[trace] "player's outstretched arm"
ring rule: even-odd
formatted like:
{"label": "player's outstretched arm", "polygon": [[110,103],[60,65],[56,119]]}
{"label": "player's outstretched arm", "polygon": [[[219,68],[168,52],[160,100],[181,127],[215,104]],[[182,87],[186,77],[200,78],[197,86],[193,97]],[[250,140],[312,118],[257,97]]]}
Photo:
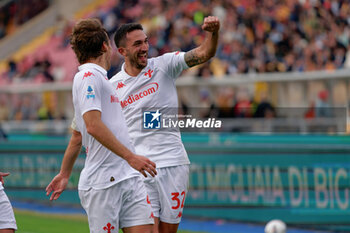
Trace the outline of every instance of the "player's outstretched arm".
{"label": "player's outstretched arm", "polygon": [[93,110],[85,113],[83,116],[84,121],[86,126],[87,132],[103,145],[117,155],[121,157],[127,161],[129,165],[141,173],[147,178],[146,171],[154,177],[157,174],[156,169],[156,164],[151,161],[147,158],[143,156],[137,155],[132,152],[126,147],[121,143],[116,138],[106,125],[102,122],[101,117],[101,112],[97,110]]}
{"label": "player's outstretched arm", "polygon": [[217,47],[218,41],[219,36],[220,22],[218,18],[213,16],[209,16],[204,19],[204,21],[202,27],[203,30],[206,31],[206,35],[205,39],[202,44],[198,47],[185,53],[185,58],[186,64],[190,67],[192,67],[196,65],[201,64],[207,61],[212,57],[215,55]]}
{"label": "player's outstretched arm", "polygon": [[5,177],[9,175],[10,175],[10,173],[6,173],[0,172],[0,181],[3,185],[4,184],[4,180],[3,177]]}
{"label": "player's outstretched arm", "polygon": [[50,200],[57,200],[61,194],[65,189],[68,183],[69,178],[71,174],[74,164],[80,152],[82,145],[82,137],[79,131],[73,130],[71,139],[66,149],[64,156],[59,174],[57,174],[46,188],[46,193],[47,197],[51,192],[53,192],[51,196],[50,195]]}

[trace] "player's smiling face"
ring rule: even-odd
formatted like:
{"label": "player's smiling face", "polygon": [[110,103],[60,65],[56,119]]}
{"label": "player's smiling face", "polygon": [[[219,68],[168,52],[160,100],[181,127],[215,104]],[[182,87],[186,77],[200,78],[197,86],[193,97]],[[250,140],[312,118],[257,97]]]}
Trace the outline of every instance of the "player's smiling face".
{"label": "player's smiling face", "polygon": [[126,59],[128,59],[129,60],[131,65],[138,69],[142,69],[147,66],[148,51],[149,47],[148,39],[145,33],[141,30],[135,30],[126,34],[126,47],[125,45],[126,53]]}

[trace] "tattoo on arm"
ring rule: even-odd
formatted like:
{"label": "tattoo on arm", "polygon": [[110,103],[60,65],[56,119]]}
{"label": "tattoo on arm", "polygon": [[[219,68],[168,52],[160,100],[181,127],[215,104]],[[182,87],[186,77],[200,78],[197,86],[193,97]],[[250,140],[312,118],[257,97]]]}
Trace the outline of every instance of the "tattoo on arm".
{"label": "tattoo on arm", "polygon": [[206,62],[209,59],[205,56],[200,56],[198,53],[197,49],[193,49],[185,53],[185,56],[184,56],[186,64],[190,67],[192,67],[199,64]]}

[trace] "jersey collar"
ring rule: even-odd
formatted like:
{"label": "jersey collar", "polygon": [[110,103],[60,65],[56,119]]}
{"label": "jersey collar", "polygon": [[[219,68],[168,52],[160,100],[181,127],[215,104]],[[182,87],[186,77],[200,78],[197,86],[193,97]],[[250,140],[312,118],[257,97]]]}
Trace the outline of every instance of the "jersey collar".
{"label": "jersey collar", "polygon": [[107,76],[107,71],[102,67],[94,63],[86,63],[82,65],[81,65],[78,67],[79,71],[87,69],[95,69],[102,73],[102,75]]}
{"label": "jersey collar", "polygon": [[138,77],[142,74],[145,73],[149,65],[149,60],[148,63],[146,67],[142,69],[140,73],[136,76],[132,76],[128,74],[125,70],[125,62],[122,64],[121,71],[122,72],[124,73],[125,77],[129,78],[133,78]]}

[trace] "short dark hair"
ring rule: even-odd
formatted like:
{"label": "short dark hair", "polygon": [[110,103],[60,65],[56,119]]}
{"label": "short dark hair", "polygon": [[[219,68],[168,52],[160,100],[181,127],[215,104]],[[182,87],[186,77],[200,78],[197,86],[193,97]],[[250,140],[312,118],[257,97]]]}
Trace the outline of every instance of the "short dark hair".
{"label": "short dark hair", "polygon": [[119,27],[114,36],[114,41],[117,48],[121,45],[126,38],[126,34],[135,30],[143,30],[143,28],[141,24],[137,23],[126,23],[128,24],[124,24]]}
{"label": "short dark hair", "polygon": [[85,19],[79,21],[74,27],[70,38],[70,42],[80,64],[87,62],[90,58],[97,58],[103,54],[102,48],[103,42],[108,42],[109,39],[106,31],[99,20],[95,18]]}

